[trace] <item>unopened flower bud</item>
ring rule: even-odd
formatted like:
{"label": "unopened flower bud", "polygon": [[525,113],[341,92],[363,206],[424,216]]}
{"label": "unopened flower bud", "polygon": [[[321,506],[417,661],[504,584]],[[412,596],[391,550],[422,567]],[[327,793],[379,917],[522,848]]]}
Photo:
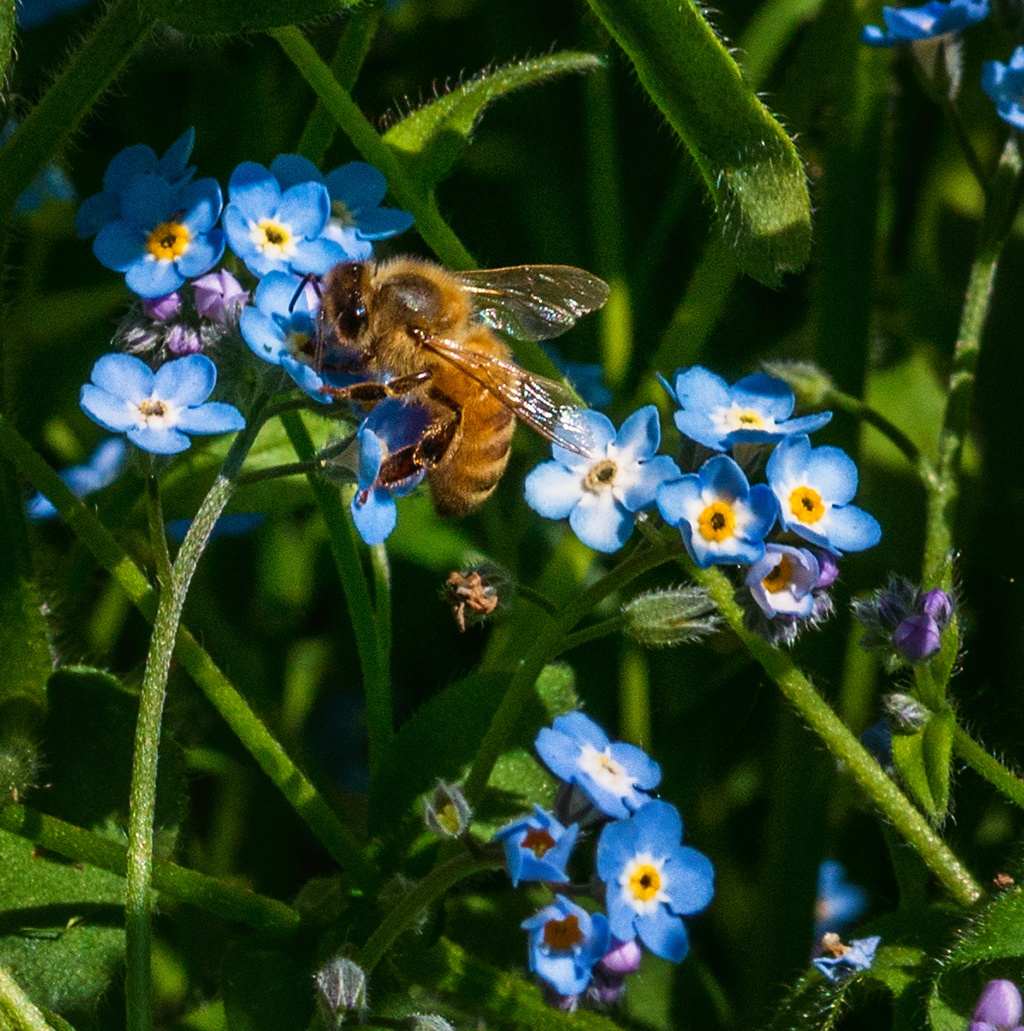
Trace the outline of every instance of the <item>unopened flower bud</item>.
{"label": "unopened flower bud", "polygon": [[424,797],[423,810],[425,824],[432,833],[441,838],[459,838],[468,828],[473,814],[460,786],[439,781],[430,797]]}
{"label": "unopened flower bud", "polygon": [[146,316],[157,321],[169,321],[179,315],[182,310],[182,301],[180,296],[176,291],[163,296],[154,298],[142,298],[142,309]]}
{"label": "unopened flower bud", "polygon": [[499,609],[509,605],[514,594],[514,581],[508,572],[496,563],[485,560],[464,571],[453,571],[449,576],[442,591],[442,597],[451,607],[459,631],[464,633],[467,626],[480,623]]}
{"label": "unopened flower bud", "polygon": [[818,408],[827,401],[829,393],[835,388],[832,379],[812,362],[778,360],[763,362],[762,366],[767,373],[784,381],[793,391],[799,406],[803,408]]}
{"label": "unopened flower bud", "polygon": [[222,269],[215,272],[210,272],[196,279],[193,284],[196,310],[201,317],[225,326],[230,326],[237,323],[239,315],[249,299],[249,294],[229,271]]}
{"label": "unopened flower bud", "polygon": [[596,965],[608,973],[623,976],[634,973],[639,970],[642,956],[642,949],[638,942],[634,940],[624,942],[613,939],[611,948]]}
{"label": "unopened flower bud", "polygon": [[703,588],[694,585],[649,592],[637,596],[622,606],[623,631],[643,646],[658,647],[694,642],[719,629],[721,622],[714,605]]}
{"label": "unopened flower bud", "polygon": [[342,956],[336,956],[321,968],[314,976],[317,992],[318,1005],[327,1027],[332,1030],[342,1023],[346,1013],[356,1012],[360,1023],[364,1023],[367,1015],[367,980],[364,971],[354,961]]}
{"label": "unopened flower bud", "polygon": [[165,346],[169,354],[174,357],[182,357],[189,354],[199,353],[202,349],[202,340],[197,330],[183,323],[175,323],[170,328],[165,339]]}
{"label": "unopened flower bud", "polygon": [[914,733],[924,728],[931,716],[930,710],[920,702],[908,694],[898,693],[892,693],[885,698],[883,703],[885,710],[897,731],[907,733]]}
{"label": "unopened flower bud", "polygon": [[1016,1028],[1020,1025],[1022,1014],[1022,1001],[1020,992],[1014,982],[1004,979],[990,980],[982,991],[972,1015],[971,1031],[977,1028],[994,1029],[1007,1029]]}

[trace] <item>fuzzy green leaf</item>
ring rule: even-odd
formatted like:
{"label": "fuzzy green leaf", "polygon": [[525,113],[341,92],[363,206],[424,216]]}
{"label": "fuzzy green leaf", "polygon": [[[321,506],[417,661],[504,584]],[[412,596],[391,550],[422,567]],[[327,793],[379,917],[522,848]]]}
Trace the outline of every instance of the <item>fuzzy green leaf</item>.
{"label": "fuzzy green leaf", "polygon": [[6,81],[12,51],[15,26],[15,0],[0,0],[0,81]]}
{"label": "fuzzy green leaf", "polygon": [[190,35],[228,34],[259,31],[286,25],[300,24],[340,13],[354,6],[354,0],[219,0],[215,4],[205,0],[142,0],[141,5],[146,14]]}
{"label": "fuzzy green leaf", "polygon": [[7,969],[36,1005],[73,1021],[87,1021],[123,962],[124,946],[123,915],[124,885],[120,877],[102,870],[36,854],[31,841],[0,831],[0,964]]}
{"label": "fuzzy green leaf", "polygon": [[951,751],[955,723],[951,712],[947,710],[940,713],[933,713],[924,728],[909,734],[893,734],[893,758],[901,778],[932,821],[937,822],[944,818],[948,808]]}
{"label": "fuzzy green leaf", "polygon": [[520,88],[541,83],[560,75],[595,70],[603,61],[595,54],[564,52],[535,59],[513,63],[479,75],[421,107],[390,128],[382,139],[404,158],[410,176],[425,194],[445,178],[457,159],[468,144],[486,106],[500,97]]}
{"label": "fuzzy green leaf", "polygon": [[714,199],[725,241],[731,245],[740,269],[766,285],[779,286],[784,272],[797,272],[806,264],[810,246],[810,202],[803,165],[792,141],[746,81],[733,56],[711,28],[696,0],[590,0],[590,5],[632,61],[640,81],[688,149]]}

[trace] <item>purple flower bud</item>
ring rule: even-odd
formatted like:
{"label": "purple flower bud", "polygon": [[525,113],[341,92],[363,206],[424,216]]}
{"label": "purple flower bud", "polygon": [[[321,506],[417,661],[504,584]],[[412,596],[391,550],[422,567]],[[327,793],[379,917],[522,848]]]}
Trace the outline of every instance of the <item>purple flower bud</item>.
{"label": "purple flower bud", "polygon": [[920,662],[932,655],[939,649],[941,642],[941,632],[935,620],[929,615],[910,616],[901,621],[893,633],[893,645],[898,653],[911,662]]}
{"label": "purple flower bud", "polygon": [[227,325],[238,317],[241,310],[248,302],[249,294],[229,271],[222,269],[217,272],[212,272],[198,278],[193,282],[196,309],[200,316],[222,325]]}
{"label": "purple flower bud", "polygon": [[641,945],[635,940],[623,942],[613,938],[611,948],[598,963],[596,967],[607,973],[622,976],[634,973],[639,969],[642,955]]}
{"label": "purple flower bud", "polygon": [[182,300],[176,291],[163,296],[154,298],[143,298],[142,307],[146,316],[157,321],[168,321],[178,316],[182,309]]}
{"label": "purple flower bud", "polygon": [[1018,1031],[1022,1014],[1022,1001],[1020,992],[1013,982],[1004,979],[990,980],[983,990],[973,1013],[969,1031],[1008,1031],[1012,1029]]}
{"label": "purple flower bud", "polygon": [[953,605],[951,597],[943,590],[938,587],[918,597],[918,610],[925,615],[932,618],[941,630],[945,629],[952,615]]}
{"label": "purple flower bud", "polygon": [[814,587],[817,589],[829,587],[837,578],[839,574],[839,567],[835,555],[823,549],[810,549],[817,559],[819,566],[819,575]]}
{"label": "purple flower bud", "polygon": [[625,990],[625,978],[619,975],[602,972],[599,966],[594,968],[592,979],[586,993],[588,998],[602,1006],[609,1006],[619,1001]]}
{"label": "purple flower bud", "polygon": [[198,353],[202,350],[202,340],[196,330],[181,323],[171,326],[166,338],[166,347],[168,352],[177,359],[186,355]]}

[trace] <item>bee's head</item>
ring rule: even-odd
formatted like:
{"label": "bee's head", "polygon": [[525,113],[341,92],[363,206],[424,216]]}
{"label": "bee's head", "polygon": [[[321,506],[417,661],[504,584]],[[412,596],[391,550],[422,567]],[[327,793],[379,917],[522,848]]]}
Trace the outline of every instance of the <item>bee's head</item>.
{"label": "bee's head", "polygon": [[364,295],[365,264],[357,262],[346,262],[334,266],[327,274],[323,283],[323,299],[321,310],[324,319],[338,346],[343,349],[353,347],[367,323],[367,312]]}

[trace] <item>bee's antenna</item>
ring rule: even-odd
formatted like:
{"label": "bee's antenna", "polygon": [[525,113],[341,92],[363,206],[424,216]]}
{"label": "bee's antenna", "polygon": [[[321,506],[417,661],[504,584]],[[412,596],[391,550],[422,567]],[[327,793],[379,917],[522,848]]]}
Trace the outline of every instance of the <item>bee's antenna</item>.
{"label": "bee's antenna", "polygon": [[292,313],[299,297],[307,286],[311,284],[314,288],[317,295],[318,299],[322,298],[319,277],[312,273],[306,273],[302,278],[289,305],[289,313]]}

